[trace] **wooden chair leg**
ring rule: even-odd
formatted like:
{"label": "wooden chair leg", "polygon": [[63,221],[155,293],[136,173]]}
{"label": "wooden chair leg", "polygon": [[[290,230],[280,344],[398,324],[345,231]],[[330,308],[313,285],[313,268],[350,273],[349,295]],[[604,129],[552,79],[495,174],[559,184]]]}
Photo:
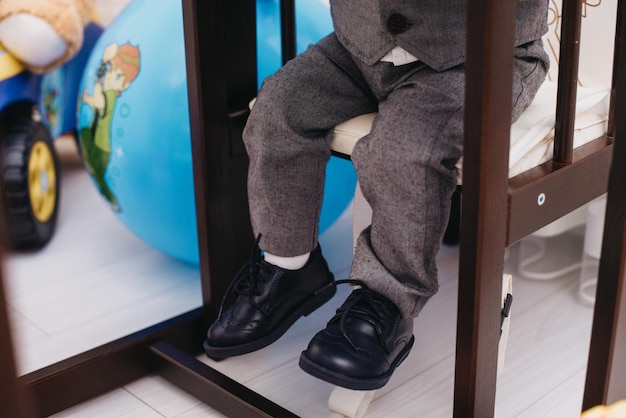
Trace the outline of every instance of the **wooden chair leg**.
{"label": "wooden chair leg", "polygon": [[601,259],[599,268],[597,289],[586,382],[583,404],[583,410],[598,404],[608,404],[626,397],[626,291],[625,287],[626,255],[626,190],[623,185],[626,167],[616,161],[626,161],[626,142],[616,141],[614,151],[614,161],[610,180]]}
{"label": "wooden chair leg", "polygon": [[608,129],[613,135],[614,141],[613,158],[610,172],[602,249],[598,277],[598,282],[583,404],[583,410],[598,404],[607,404],[626,397],[626,288],[626,225],[626,189],[623,184],[626,173],[626,135],[624,131],[626,127],[626,80],[623,76],[623,69],[626,64],[626,18],[622,11],[623,7],[618,10],[617,26],[616,63],[614,74],[614,101],[612,120],[615,125]]}
{"label": "wooden chair leg", "polygon": [[[502,109],[510,109],[512,77],[513,36],[507,29],[515,24],[516,3],[512,1],[492,0],[474,0],[469,3],[468,14],[466,80],[465,102],[472,104],[465,107],[465,123],[462,226],[459,267],[459,285],[454,400],[454,417],[481,417],[494,416],[497,374],[497,358],[499,337],[503,263],[506,239],[508,176],[508,157],[511,117]],[[503,34],[496,37],[486,37],[485,33]],[[489,138],[502,138],[495,142]]]}

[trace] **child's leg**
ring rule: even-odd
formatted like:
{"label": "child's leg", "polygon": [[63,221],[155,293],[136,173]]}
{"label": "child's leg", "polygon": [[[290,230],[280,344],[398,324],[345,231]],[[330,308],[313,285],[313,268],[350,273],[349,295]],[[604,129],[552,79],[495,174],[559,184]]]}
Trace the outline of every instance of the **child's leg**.
{"label": "child's leg", "polygon": [[377,64],[363,71],[381,102],[370,134],[357,143],[352,155],[363,194],[373,208],[372,226],[363,231],[358,241],[350,278],[362,282],[361,288],[355,289],[323,330],[316,334],[300,357],[299,365],[306,372],[331,383],[355,390],[370,390],[382,387],[409,353],[414,342],[413,319],[428,299],[437,289],[437,275],[435,258],[447,219],[451,195],[456,183],[455,164],[461,153],[463,110],[464,74],[461,68],[439,74],[419,63],[403,71],[388,64]]}
{"label": "child's leg", "polygon": [[281,256],[296,256],[313,250],[317,246],[318,222],[323,194],[325,167],[330,155],[330,133],[337,124],[360,114],[376,111],[376,104],[352,60],[333,34],[288,63],[276,74],[264,82],[244,132],[244,139],[250,160],[248,187],[248,195],[253,228],[256,234],[262,233],[261,247],[271,254]]}
{"label": "child's leg", "polygon": [[[317,243],[317,224],[322,201],[325,166],[330,155],[329,134],[336,124],[356,115],[373,111],[377,108],[360,79],[354,64],[333,36],[329,36],[320,43],[289,63],[275,75],[264,83],[245,130],[244,139],[250,159],[248,191],[251,216],[255,232],[263,234],[251,259],[234,278],[230,288],[237,299],[232,305],[224,309],[208,331],[204,347],[207,354],[213,357],[227,357],[255,351],[274,342],[302,315],[307,315],[330,299],[335,292],[332,275]],[[262,259],[258,245],[274,256],[290,257],[311,253],[302,268],[275,265],[277,258]]]}
{"label": "child's leg", "polygon": [[464,73],[462,66],[441,74],[426,67],[416,73],[399,88],[394,89],[380,105],[378,116],[370,134],[357,143],[352,156],[363,194],[372,208],[372,225],[363,232],[358,240],[351,274],[351,278],[362,280],[373,290],[387,297],[397,305],[404,317],[416,317],[426,302],[438,289],[436,258],[447,222],[452,194],[456,186],[457,174],[455,165],[462,154]]}
{"label": "child's leg", "polygon": [[[363,281],[362,287],[354,291],[323,330],[316,334],[300,357],[300,367],[308,373],[334,384],[357,390],[371,390],[385,385],[401,362],[406,358],[413,344],[413,320],[429,298],[437,291],[438,285],[435,257],[444,233],[450,205],[450,199],[456,184],[455,165],[461,154],[463,137],[464,71],[461,66],[439,74],[423,66],[386,92],[384,81],[393,69],[375,64],[370,71],[363,71],[371,86],[380,86],[376,94],[382,98],[371,133],[357,143],[352,155],[363,193],[373,208],[372,226],[363,232],[358,241],[350,278]],[[545,68],[539,59],[516,59],[513,92],[513,117],[517,118],[523,108],[527,106],[545,77]]]}
{"label": "child's leg", "polygon": [[[417,72],[400,87],[395,89],[380,105],[378,116],[371,134],[358,143],[352,155],[363,193],[373,209],[372,227],[364,231],[358,242],[351,277],[360,279],[395,303],[405,317],[416,317],[426,302],[438,289],[436,258],[448,220],[452,195],[457,183],[456,164],[461,155],[463,138],[464,68],[460,66],[442,73],[435,72],[427,68]],[[539,43],[517,48],[517,59],[514,66],[512,115],[515,120],[529,104],[545,78],[544,53]]]}

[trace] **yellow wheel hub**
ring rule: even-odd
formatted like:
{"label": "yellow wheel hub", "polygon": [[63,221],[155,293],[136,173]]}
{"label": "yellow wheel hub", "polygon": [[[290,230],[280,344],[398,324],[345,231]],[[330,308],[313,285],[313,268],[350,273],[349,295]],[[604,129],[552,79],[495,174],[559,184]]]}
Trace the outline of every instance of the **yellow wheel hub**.
{"label": "yellow wheel hub", "polygon": [[45,142],[41,141],[37,141],[32,148],[28,164],[28,189],[33,212],[39,222],[44,223],[50,220],[56,206],[56,196],[57,182],[55,168],[55,162],[49,148]]}

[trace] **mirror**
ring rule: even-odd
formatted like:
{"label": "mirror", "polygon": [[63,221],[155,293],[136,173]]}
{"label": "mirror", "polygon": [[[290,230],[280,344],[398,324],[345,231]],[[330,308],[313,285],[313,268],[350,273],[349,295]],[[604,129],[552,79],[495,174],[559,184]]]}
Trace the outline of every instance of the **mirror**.
{"label": "mirror", "polygon": [[[138,238],[144,232],[137,226],[137,215],[150,219],[150,212],[163,210],[163,205],[154,207],[139,207],[144,212],[133,215],[129,206],[116,213],[99,193],[80,156],[75,136],[62,136],[54,140],[61,166],[60,199],[56,230],[52,239],[44,248],[36,251],[9,251],[4,256],[4,274],[9,314],[12,324],[18,374],[26,374],[201,306],[200,272],[197,264],[185,262],[156,249],[154,243]],[[105,27],[131,0],[96,0],[98,19]],[[117,117],[133,116],[136,125],[145,123],[141,116],[141,106],[132,106],[130,88],[119,96]],[[121,163],[121,157],[132,158],[131,147],[113,147],[113,151],[120,160],[118,165],[111,161],[113,180],[123,178],[128,167]],[[113,134],[132,136],[130,128],[121,125]],[[156,174],[168,171],[161,161],[155,161]],[[139,167],[135,178],[145,179],[147,175],[144,167]],[[173,236],[163,233],[159,240],[175,240]],[[193,181],[188,187],[193,197]],[[147,121],[158,128],[158,121]],[[148,48],[140,46],[146,57]],[[158,229],[159,225],[152,224],[150,229]],[[141,185],[143,191],[150,185]]]}

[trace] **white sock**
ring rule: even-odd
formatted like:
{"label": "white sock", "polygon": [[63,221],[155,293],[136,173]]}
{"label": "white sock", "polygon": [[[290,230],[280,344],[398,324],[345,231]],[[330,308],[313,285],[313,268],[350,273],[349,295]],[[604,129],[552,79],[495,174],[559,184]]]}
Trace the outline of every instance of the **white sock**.
{"label": "white sock", "polygon": [[264,258],[267,263],[274,265],[283,269],[290,270],[297,270],[303,267],[307,262],[309,258],[310,252],[300,255],[292,257],[285,257],[273,255],[266,252],[264,254]]}

